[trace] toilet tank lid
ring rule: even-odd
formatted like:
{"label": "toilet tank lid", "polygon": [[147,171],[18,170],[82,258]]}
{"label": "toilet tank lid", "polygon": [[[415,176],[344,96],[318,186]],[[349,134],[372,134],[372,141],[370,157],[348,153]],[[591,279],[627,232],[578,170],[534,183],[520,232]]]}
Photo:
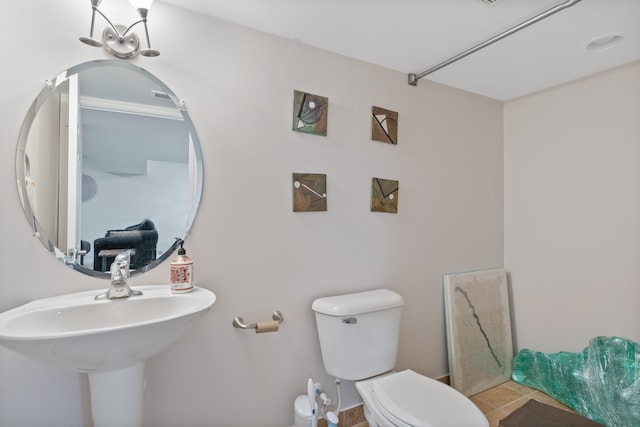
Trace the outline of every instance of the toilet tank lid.
{"label": "toilet tank lid", "polygon": [[344,316],[360,314],[394,308],[403,306],[404,302],[403,297],[397,293],[388,289],[378,289],[376,290],[326,297],[316,299],[312,305],[312,310],[318,313],[335,316]]}

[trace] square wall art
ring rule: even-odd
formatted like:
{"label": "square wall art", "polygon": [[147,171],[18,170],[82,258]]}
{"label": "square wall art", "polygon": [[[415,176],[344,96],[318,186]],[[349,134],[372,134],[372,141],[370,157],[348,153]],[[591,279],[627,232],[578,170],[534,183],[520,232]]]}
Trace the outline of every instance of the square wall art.
{"label": "square wall art", "polygon": [[398,201],[399,181],[376,178],[372,178],[371,212],[397,213],[398,209]]}
{"label": "square wall art", "polygon": [[327,211],[326,175],[326,174],[293,173],[293,212]]}
{"label": "square wall art", "polygon": [[307,133],[318,135],[327,136],[328,109],[328,98],[300,91],[294,90],[292,130]]}
{"label": "square wall art", "polygon": [[372,108],[372,124],[371,126],[372,140],[397,145],[398,141],[397,139],[398,133],[398,113],[393,111],[374,106]]}

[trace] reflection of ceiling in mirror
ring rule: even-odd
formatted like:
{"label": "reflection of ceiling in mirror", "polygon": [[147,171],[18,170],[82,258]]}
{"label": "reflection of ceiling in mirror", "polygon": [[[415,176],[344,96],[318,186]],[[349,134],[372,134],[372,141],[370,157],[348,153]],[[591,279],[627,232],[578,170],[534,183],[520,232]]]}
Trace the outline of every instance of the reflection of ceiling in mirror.
{"label": "reflection of ceiling in mirror", "polygon": [[152,160],[185,163],[189,162],[189,130],[184,121],[151,116],[87,109],[82,109],[83,158],[92,160],[93,164],[106,172],[127,175],[135,175],[146,174],[147,160]]}
{"label": "reflection of ceiling in mirror", "polygon": [[95,67],[83,71],[79,76],[79,84],[83,147],[83,158],[91,160],[93,164],[106,172],[123,175],[141,175],[147,173],[147,160],[153,160],[186,163],[188,159],[189,131],[180,112],[168,96],[163,96],[165,89],[143,72],[133,72],[129,69],[116,67]]}
{"label": "reflection of ceiling in mirror", "polygon": [[130,69],[117,67],[96,67],[84,70],[80,75],[79,88],[81,97],[104,99],[121,102],[157,106],[175,109],[175,106],[171,99],[155,96],[154,92],[164,92],[164,89],[154,81],[150,79],[147,74],[140,72],[134,72]]}

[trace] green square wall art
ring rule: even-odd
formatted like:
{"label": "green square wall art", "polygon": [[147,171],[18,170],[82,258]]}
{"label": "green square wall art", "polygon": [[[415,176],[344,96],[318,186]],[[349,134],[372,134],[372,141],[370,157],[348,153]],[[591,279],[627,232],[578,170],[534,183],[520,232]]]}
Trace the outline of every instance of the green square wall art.
{"label": "green square wall art", "polygon": [[376,212],[397,213],[398,209],[398,201],[399,181],[377,178],[373,178],[372,181],[371,204],[371,211]]}
{"label": "green square wall art", "polygon": [[299,212],[327,211],[326,174],[293,173],[293,212]]}
{"label": "green square wall art", "polygon": [[398,141],[398,113],[396,112],[379,107],[373,106],[372,109],[372,124],[371,126],[372,140],[397,145]]}
{"label": "green square wall art", "polygon": [[327,136],[328,109],[328,98],[296,90],[294,90],[292,129],[295,131],[308,133],[318,135]]}

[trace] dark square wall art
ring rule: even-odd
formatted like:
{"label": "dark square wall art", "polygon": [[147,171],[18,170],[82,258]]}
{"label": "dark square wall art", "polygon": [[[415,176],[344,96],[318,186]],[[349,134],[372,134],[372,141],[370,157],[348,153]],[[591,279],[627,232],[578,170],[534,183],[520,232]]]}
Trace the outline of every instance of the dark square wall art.
{"label": "dark square wall art", "polygon": [[292,130],[302,132],[323,136],[327,136],[328,108],[328,98],[301,91],[294,90]]}
{"label": "dark square wall art", "polygon": [[292,173],[293,183],[293,212],[299,212],[327,211],[326,174],[296,173]]}
{"label": "dark square wall art", "polygon": [[399,181],[395,180],[390,180],[379,178],[373,178],[372,181],[371,204],[371,211],[375,212],[398,213],[398,201]]}
{"label": "dark square wall art", "polygon": [[398,113],[396,112],[379,107],[373,106],[372,109],[371,135],[372,140],[397,145],[398,141]]}

